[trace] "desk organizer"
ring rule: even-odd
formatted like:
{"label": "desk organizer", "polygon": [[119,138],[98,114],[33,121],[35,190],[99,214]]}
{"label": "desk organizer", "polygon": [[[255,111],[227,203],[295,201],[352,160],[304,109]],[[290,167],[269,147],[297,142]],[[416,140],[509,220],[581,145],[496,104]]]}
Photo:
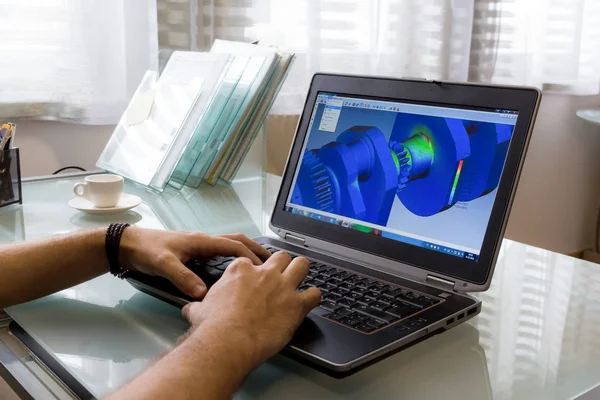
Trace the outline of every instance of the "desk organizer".
{"label": "desk organizer", "polygon": [[13,204],[22,204],[22,196],[21,177],[19,151],[18,147],[12,149],[0,151],[0,208]]}

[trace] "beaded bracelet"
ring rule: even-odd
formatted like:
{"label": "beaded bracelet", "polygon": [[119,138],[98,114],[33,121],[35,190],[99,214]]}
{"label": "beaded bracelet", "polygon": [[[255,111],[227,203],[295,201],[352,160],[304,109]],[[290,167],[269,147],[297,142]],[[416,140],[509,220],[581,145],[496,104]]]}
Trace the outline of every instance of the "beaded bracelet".
{"label": "beaded bracelet", "polygon": [[109,265],[109,270],[111,274],[121,279],[125,278],[128,271],[118,263],[118,258],[121,238],[125,229],[131,225],[124,223],[111,223],[108,227],[105,240],[105,250]]}

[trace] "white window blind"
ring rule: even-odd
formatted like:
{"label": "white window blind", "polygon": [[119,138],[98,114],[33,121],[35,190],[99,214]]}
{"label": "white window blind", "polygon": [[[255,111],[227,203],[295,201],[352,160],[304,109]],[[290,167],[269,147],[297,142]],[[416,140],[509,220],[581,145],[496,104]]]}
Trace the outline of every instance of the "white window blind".
{"label": "white window blind", "polygon": [[[480,336],[479,344],[484,348],[491,380],[504,383],[494,394],[498,398],[512,398],[515,393],[527,393],[530,387],[546,387],[560,383],[562,368],[573,368],[575,358],[580,364],[582,359],[597,357],[597,351],[585,354],[580,351],[574,359],[572,355],[573,348],[586,341],[580,334],[587,331],[581,328],[581,322],[569,320],[574,316],[585,315],[580,312],[587,300],[579,293],[585,293],[585,284],[580,285],[581,280],[593,281],[598,273],[591,269],[576,268],[574,259],[548,253],[543,250],[525,246],[514,242],[505,241],[501,250],[491,287],[485,292],[478,295],[485,304],[480,315],[474,321]],[[586,278],[578,276],[580,271],[585,271]]]}
{"label": "white window blind", "polygon": [[[462,80],[467,80],[474,0],[304,0],[286,1],[264,0],[188,0],[183,2],[172,0],[158,0],[160,40],[161,47],[174,48],[207,48],[214,38],[251,41],[258,40],[298,54],[295,63],[273,109],[274,113],[296,113],[300,111],[310,79],[315,72],[320,71]],[[181,8],[195,13],[188,22],[180,12]]]}
{"label": "white window blind", "polygon": [[47,118],[90,123],[114,123],[118,120],[146,69],[157,67],[156,7],[153,0],[1,0],[0,5],[2,20],[0,28],[0,118],[29,117]]}
{"label": "white window blind", "polygon": [[578,94],[597,94],[600,90],[600,0],[186,0],[62,0],[0,0],[0,12],[2,16],[0,49],[5,56],[0,60],[0,117],[22,116],[56,118],[83,122],[115,123],[146,68],[156,68],[157,37],[161,48],[207,50],[216,38],[251,41],[256,40],[277,45],[284,50],[297,53],[298,57],[274,108],[275,113],[299,113],[311,75],[319,71],[503,83],[534,85],[546,90]]}
{"label": "white window blind", "polygon": [[299,54],[294,66],[273,109],[274,113],[298,113],[303,103],[307,87],[313,74],[319,71],[404,77],[422,77],[434,79],[466,80],[468,70],[473,0],[450,1],[428,0],[327,0],[317,1],[306,0],[290,2],[270,2],[269,20],[262,24],[254,24],[252,35]]}
{"label": "white window blind", "polygon": [[[260,40],[297,53],[298,57],[274,108],[275,113],[295,113],[300,110],[310,78],[314,72],[324,71],[395,76],[410,76],[453,80],[536,86],[544,90],[578,94],[597,94],[600,90],[600,0],[303,0],[287,1],[265,0],[157,0],[166,11],[175,3],[195,13],[193,27],[180,43],[188,48],[207,48],[214,38]],[[165,47],[170,47],[169,41],[161,40]]]}
{"label": "white window blind", "polygon": [[600,87],[600,0],[476,0],[471,61],[470,78],[474,80],[490,81],[498,83],[534,85],[546,90],[579,94],[598,94]]}
{"label": "white window blind", "polygon": [[264,20],[268,20],[268,7],[269,1],[259,0],[157,0],[159,45],[162,49],[185,50],[209,50],[214,39],[249,41],[248,29]]}

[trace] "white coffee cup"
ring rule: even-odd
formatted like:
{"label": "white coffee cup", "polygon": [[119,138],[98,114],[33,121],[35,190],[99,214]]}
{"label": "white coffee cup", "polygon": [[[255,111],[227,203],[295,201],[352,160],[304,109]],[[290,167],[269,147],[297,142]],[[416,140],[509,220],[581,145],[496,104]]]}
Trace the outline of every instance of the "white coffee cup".
{"label": "white coffee cup", "polygon": [[79,197],[86,199],[92,203],[96,208],[108,208],[116,206],[122,194],[124,181],[122,177],[114,174],[100,174],[98,175],[91,175],[86,177],[84,182],[76,183],[73,187],[74,194]]}

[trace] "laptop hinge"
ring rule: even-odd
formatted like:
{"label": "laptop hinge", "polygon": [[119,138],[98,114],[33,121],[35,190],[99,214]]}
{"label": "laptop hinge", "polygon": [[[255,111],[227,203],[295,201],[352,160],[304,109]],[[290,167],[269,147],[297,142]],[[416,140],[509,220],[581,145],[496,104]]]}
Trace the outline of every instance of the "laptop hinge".
{"label": "laptop hinge", "polygon": [[446,291],[454,291],[454,289],[455,283],[452,281],[437,277],[431,275],[427,275],[426,282],[428,285],[433,286]]}
{"label": "laptop hinge", "polygon": [[292,243],[297,245],[304,246],[305,244],[305,239],[301,237],[296,236],[288,233],[286,233],[284,239]]}

